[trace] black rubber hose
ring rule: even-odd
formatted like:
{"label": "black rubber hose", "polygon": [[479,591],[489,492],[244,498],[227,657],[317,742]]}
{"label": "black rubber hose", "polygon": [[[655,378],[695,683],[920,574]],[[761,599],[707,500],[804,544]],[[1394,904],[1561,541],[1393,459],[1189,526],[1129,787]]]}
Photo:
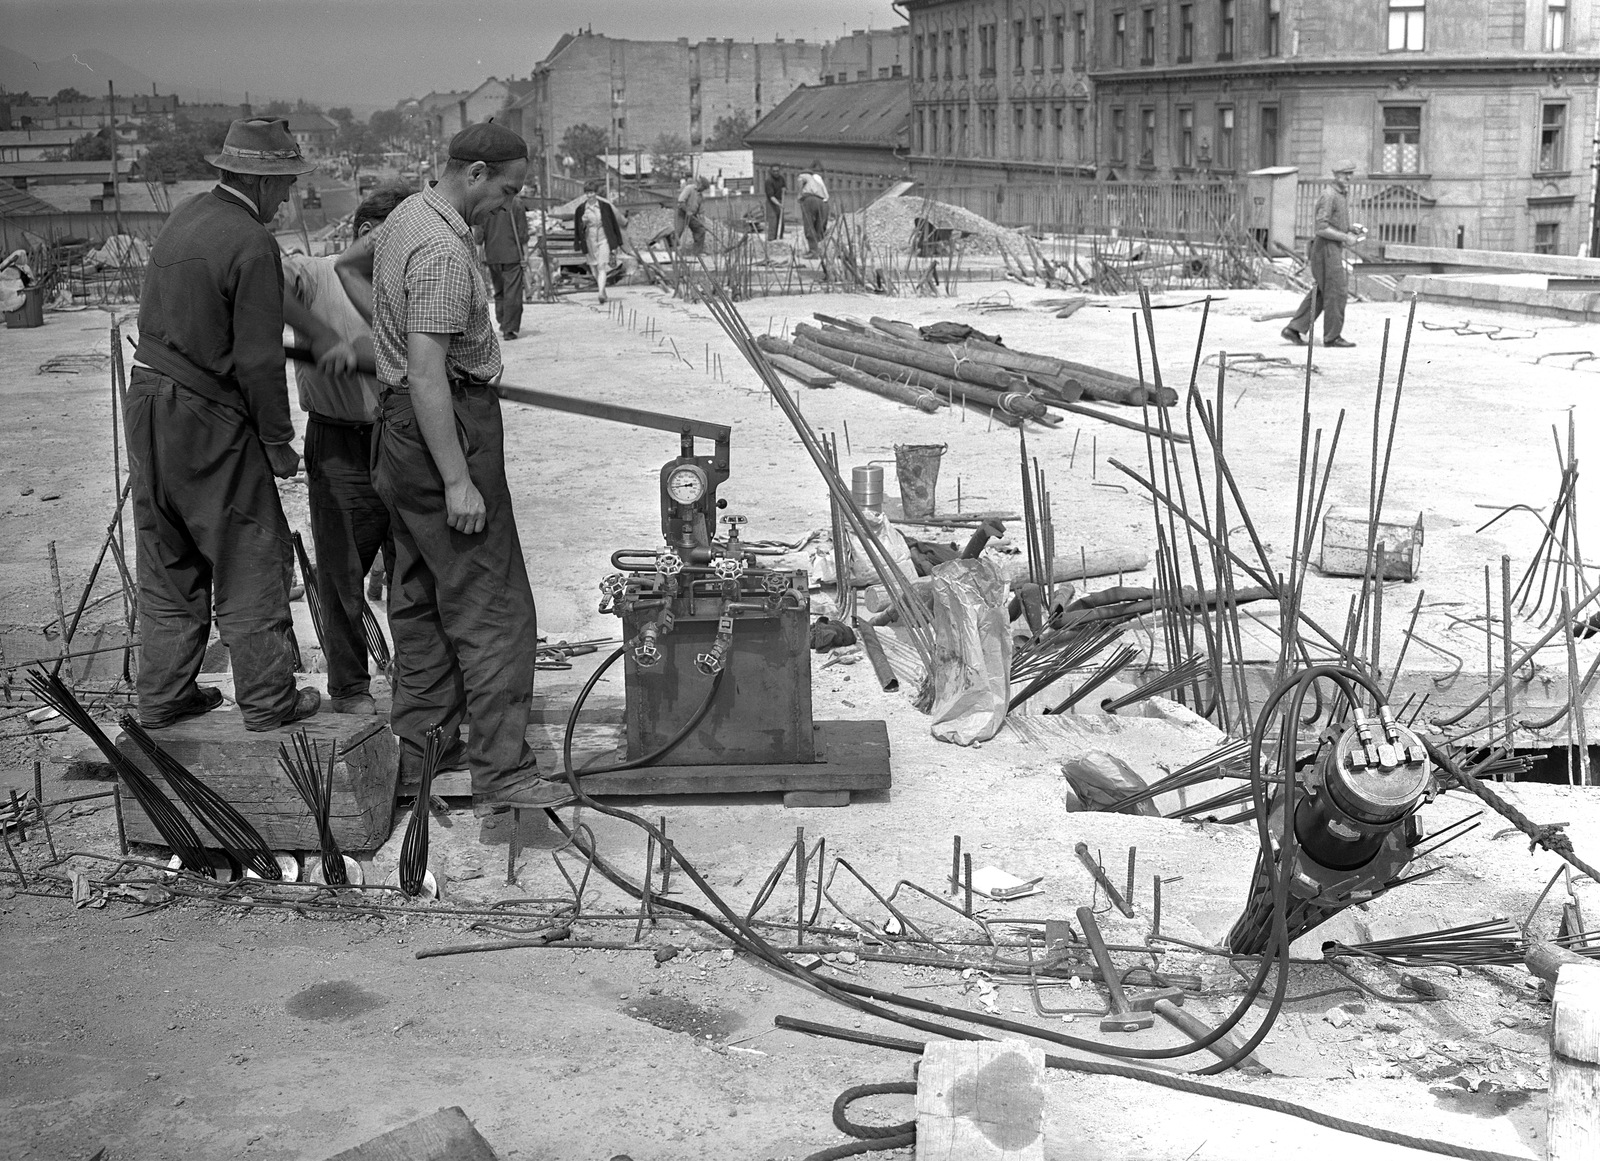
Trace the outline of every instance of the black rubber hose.
{"label": "black rubber hose", "polygon": [[[576,779],[594,775],[620,772],[651,765],[675,748],[698,726],[708,712],[720,686],[722,672],[714,675],[705,698],[690,719],[666,742],[648,754],[619,764],[575,770],[572,763],[572,747],[578,713],[595,685],[608,668],[623,655],[627,648],[624,644],[607,657],[589,678],[579,693],[569,714],[563,740],[563,772],[574,792],[590,804],[594,805],[579,789]],[[618,815],[630,818],[634,816]]]}

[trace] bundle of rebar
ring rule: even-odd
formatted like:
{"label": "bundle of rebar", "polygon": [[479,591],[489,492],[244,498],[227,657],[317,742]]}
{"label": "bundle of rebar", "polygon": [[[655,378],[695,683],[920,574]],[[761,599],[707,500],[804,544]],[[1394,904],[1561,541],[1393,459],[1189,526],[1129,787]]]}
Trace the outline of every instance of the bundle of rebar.
{"label": "bundle of rebar", "polygon": [[1249,742],[1241,739],[1231,741],[1136,792],[1128,795],[1101,808],[1107,812],[1123,812],[1164,793],[1173,792],[1221,777],[1247,779],[1249,775],[1238,767],[1249,754]]}
{"label": "bundle of rebar", "polygon": [[1026,682],[1022,689],[1011,697],[1009,708],[1015,709],[1071,671],[1084,665],[1118,639],[1121,631],[1113,627],[1096,627],[1084,630],[1077,628],[1051,631],[1014,651],[1010,681],[1014,685]]}
{"label": "bundle of rebar", "polygon": [[[293,531],[291,538],[301,573],[308,607],[319,644],[326,657],[325,622],[325,610],[317,580],[317,573],[310,560],[300,532]],[[363,634],[369,653],[381,671],[388,671],[393,663],[387,641],[378,620],[366,601],[361,600],[361,615]]]}
{"label": "bundle of rebar", "polygon": [[119,719],[123,730],[145,755],[189,811],[216,839],[221,848],[238,867],[252,871],[261,879],[277,881],[281,876],[281,869],[267,843],[253,825],[239,813],[237,809],[157,743],[132,715],[125,714]]}
{"label": "bundle of rebar", "polygon": [[1506,918],[1496,919],[1418,934],[1346,945],[1335,941],[1323,944],[1324,958],[1331,959],[1341,956],[1359,956],[1407,966],[1476,965],[1508,965],[1521,964],[1526,944],[1522,931]]}
{"label": "bundle of rebar", "polygon": [[1062,714],[1072,708],[1077,702],[1104,683],[1114,677],[1137,657],[1138,651],[1135,646],[1123,645],[1116,650],[1067,697],[1054,706],[1047,708],[1044,712],[1050,715]]}
{"label": "bundle of rebar", "polygon": [[413,898],[423,892],[429,857],[429,815],[432,784],[444,751],[442,728],[435,727],[426,734],[421,773],[411,815],[401,846],[398,867],[398,878],[402,893]]}
{"label": "bundle of rebar", "polygon": [[1186,684],[1205,672],[1208,664],[1207,658],[1202,654],[1194,657],[1141,683],[1127,693],[1116,698],[1103,700],[1100,707],[1107,713],[1115,713],[1119,710]]}
{"label": "bundle of rebar", "polygon": [[56,710],[95,743],[123,782],[133,793],[147,817],[185,869],[205,877],[215,877],[215,869],[192,825],[150,777],[115,746],[58,676],[31,669],[27,675],[28,684],[41,700]]}
{"label": "bundle of rebar", "polygon": [[320,749],[303,728],[292,736],[293,747],[280,743],[279,752],[280,765],[310,811],[317,829],[324,880],[330,886],[344,886],[348,884],[343,856],[331,829],[331,799],[337,747],[331,744],[325,768],[321,761]]}
{"label": "bundle of rebar", "polygon": [[758,344],[755,337],[732,302],[719,289],[711,288],[704,303],[767,387],[772,396],[791,423],[890,596],[925,669],[925,680],[914,701],[921,707],[932,707],[931,683],[935,654],[931,615],[917,597],[910,582],[884,548],[849,489],[830,464],[825,450]]}

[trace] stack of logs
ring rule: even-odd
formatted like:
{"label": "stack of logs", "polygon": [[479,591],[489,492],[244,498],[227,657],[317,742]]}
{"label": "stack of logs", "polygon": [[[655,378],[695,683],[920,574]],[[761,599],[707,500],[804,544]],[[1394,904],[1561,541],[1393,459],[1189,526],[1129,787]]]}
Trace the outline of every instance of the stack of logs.
{"label": "stack of logs", "polygon": [[972,337],[958,344],[929,341],[911,324],[875,317],[868,324],[818,315],[821,327],[799,324],[788,341],[768,335],[757,340],[779,369],[804,383],[815,386],[817,373],[930,413],[955,402],[977,409],[1014,428],[1029,420],[1054,428],[1063,421],[1056,411],[1085,415],[1135,430],[1146,431],[1146,426],[1085,405],[1084,400],[1138,407],[1175,405],[1178,396],[1169,388],[1157,389],[1124,375],[1059,358],[1022,352]]}

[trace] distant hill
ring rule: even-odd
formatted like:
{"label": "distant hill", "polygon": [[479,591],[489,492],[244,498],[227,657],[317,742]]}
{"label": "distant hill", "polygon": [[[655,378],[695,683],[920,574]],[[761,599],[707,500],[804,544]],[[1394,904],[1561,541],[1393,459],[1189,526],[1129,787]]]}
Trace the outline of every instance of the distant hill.
{"label": "distant hill", "polygon": [[0,86],[9,92],[28,92],[35,96],[50,96],[70,86],[92,97],[104,97],[108,80],[113,81],[119,94],[150,92],[154,79],[108,53],[94,49],[83,50],[59,60],[37,61],[11,48],[0,46]]}

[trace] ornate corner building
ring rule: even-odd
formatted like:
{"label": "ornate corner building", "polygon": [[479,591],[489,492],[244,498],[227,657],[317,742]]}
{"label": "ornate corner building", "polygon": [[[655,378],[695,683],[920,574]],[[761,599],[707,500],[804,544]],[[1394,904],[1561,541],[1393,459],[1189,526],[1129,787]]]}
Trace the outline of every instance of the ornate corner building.
{"label": "ornate corner building", "polygon": [[1600,11],[1596,0],[903,0],[910,19],[912,173],[931,186],[1046,187],[1076,180],[1177,183],[1233,180],[1265,167],[1294,166],[1300,170],[1300,198],[1311,203],[1334,162],[1350,158],[1359,166],[1351,204],[1384,242],[1573,254],[1592,241],[1594,214]]}

